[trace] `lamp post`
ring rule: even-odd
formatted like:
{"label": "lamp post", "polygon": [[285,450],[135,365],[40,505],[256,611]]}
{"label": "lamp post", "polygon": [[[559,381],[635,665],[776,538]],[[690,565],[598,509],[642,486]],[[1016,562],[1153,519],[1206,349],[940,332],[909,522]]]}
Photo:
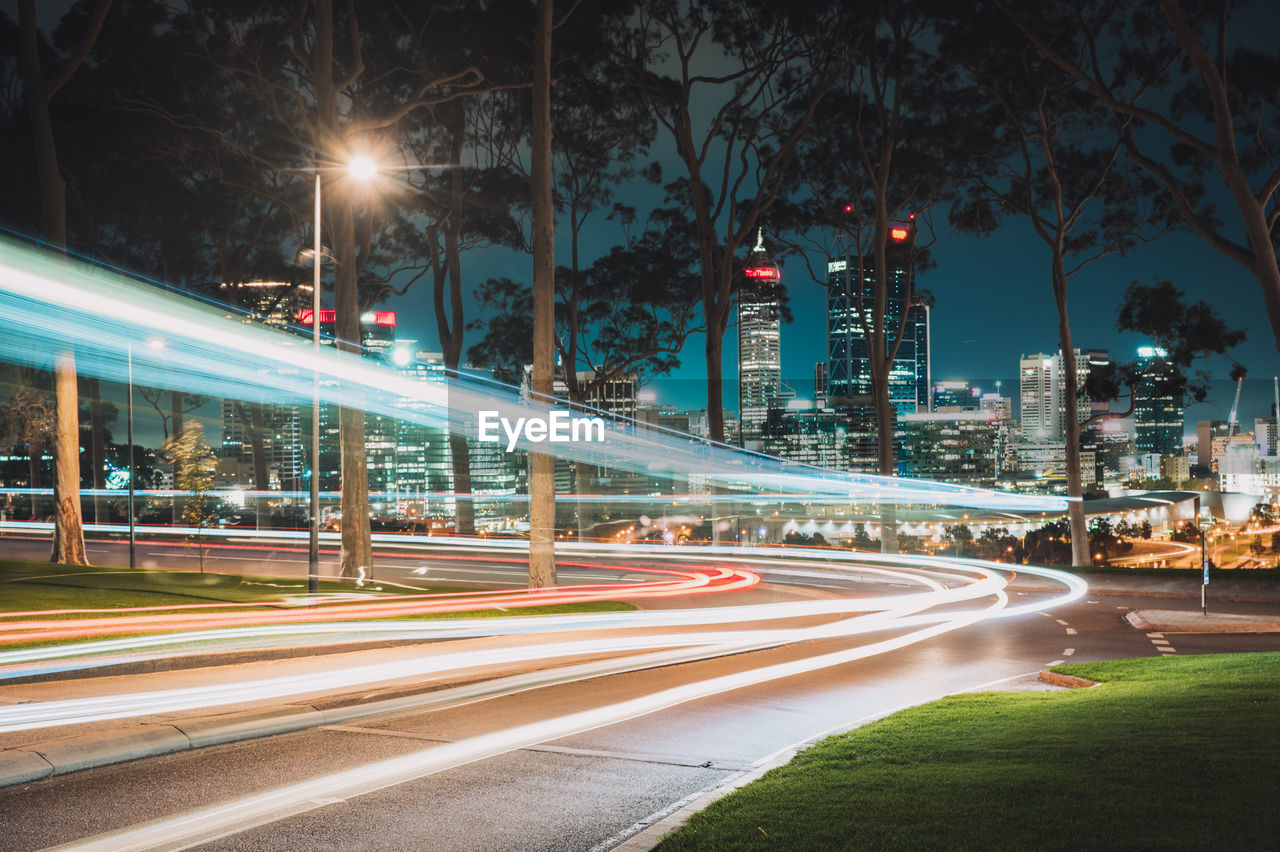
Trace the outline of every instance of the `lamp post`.
{"label": "lamp post", "polygon": [[318,169],[315,174],[314,211],[313,296],[312,316],[314,360],[311,429],[311,468],[309,506],[308,594],[314,596],[318,594],[319,528],[319,381],[321,281],[321,177]]}
{"label": "lamp post", "polygon": [[[314,355],[311,431],[311,471],[309,499],[308,595],[318,595],[319,565],[319,449],[320,427],[319,377],[321,300],[322,226],[322,191],[320,170],[316,167],[314,175],[313,284],[312,317],[312,332]],[[371,158],[362,156],[351,159],[346,169],[353,178],[369,181],[379,171],[376,164]]]}
{"label": "lamp post", "polygon": [[[127,508],[129,524],[129,569],[136,568],[136,529],[135,506],[135,484],[136,464],[134,447],[133,412],[133,373],[132,342],[127,344],[127,435],[128,457],[128,491]],[[164,347],[164,341],[154,338],[148,341],[148,346],[153,349],[160,349]]]}
{"label": "lamp post", "polygon": [[128,488],[127,509],[129,525],[129,569],[136,569],[135,513],[134,502],[135,483],[135,464],[133,422],[133,381],[132,358],[132,345],[130,341],[127,345],[127,440],[128,464]]}

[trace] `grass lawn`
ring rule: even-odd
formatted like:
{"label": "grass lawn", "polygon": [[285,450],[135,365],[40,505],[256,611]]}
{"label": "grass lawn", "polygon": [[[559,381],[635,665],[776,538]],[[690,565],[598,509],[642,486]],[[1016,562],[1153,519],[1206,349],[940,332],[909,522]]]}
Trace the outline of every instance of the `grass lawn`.
{"label": "grass lawn", "polygon": [[818,849],[1280,849],[1280,652],[1141,659],[1056,667],[1057,671],[1103,681],[1092,689],[1048,692],[968,694],[910,709],[843,735],[831,737],[700,813],[662,842],[659,850]]}
{"label": "grass lawn", "polygon": [[[71,609],[119,609],[140,607],[234,603],[259,603],[247,610],[278,610],[288,598],[307,594],[307,578],[281,578],[260,576],[118,568],[106,566],[71,566],[36,561],[0,560],[0,632],[10,620],[8,613]],[[504,609],[489,607],[474,611],[402,616],[397,618],[447,618],[574,613],[631,610],[636,607],[617,601],[596,601],[583,603]],[[361,589],[346,581],[320,580],[321,594],[358,594],[371,600],[398,594],[473,592],[477,590],[436,586],[416,590],[369,581]],[[57,614],[49,618],[101,618],[112,613]],[[38,642],[4,646],[8,648],[29,647],[47,643]],[[218,612],[213,609],[192,612]],[[122,612],[120,618],[133,614]]]}

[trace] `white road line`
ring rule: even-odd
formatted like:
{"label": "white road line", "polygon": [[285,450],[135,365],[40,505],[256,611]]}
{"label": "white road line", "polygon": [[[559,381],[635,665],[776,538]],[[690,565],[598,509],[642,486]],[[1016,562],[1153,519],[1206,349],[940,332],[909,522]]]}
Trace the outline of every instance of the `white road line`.
{"label": "white road line", "polygon": [[1152,643],[1158,646],[1161,645],[1168,645],[1171,643],[1167,640],[1163,639],[1151,639]]}
{"label": "white road line", "polygon": [[1060,619],[1056,619],[1056,621],[1059,625],[1063,626],[1067,626],[1068,622],[1064,620]]}
{"label": "white road line", "polygon": [[1075,648],[1068,648],[1063,651],[1063,656],[1072,656],[1075,652]]}
{"label": "white road line", "polygon": [[1067,627],[1066,632],[1067,635],[1077,635],[1077,630],[1073,628]]}
{"label": "white road line", "polygon": [[1150,639],[1163,639],[1164,637],[1163,633],[1154,632],[1150,632],[1146,634]]}
{"label": "white road line", "polygon": [[1066,662],[1065,659],[1059,659],[1046,664],[1046,667],[1052,667],[1064,664]]}

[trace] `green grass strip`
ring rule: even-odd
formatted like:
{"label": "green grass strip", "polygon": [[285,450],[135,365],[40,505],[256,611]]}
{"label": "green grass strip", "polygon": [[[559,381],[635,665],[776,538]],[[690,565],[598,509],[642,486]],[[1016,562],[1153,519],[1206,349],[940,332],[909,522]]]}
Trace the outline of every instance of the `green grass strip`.
{"label": "green grass strip", "polygon": [[1280,652],[1139,659],[1058,667],[1053,670],[1101,681],[1096,688],[1049,692],[966,694],[906,710],[843,735],[828,737],[790,762],[710,806],[660,843],[663,852],[678,850],[1015,849],[1280,849]]}

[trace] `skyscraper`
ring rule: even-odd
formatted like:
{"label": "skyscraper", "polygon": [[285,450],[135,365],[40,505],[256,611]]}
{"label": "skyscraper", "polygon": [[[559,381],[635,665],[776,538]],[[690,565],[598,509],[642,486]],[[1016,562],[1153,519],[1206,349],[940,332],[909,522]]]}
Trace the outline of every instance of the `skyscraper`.
{"label": "skyscraper", "polygon": [[1134,424],[1137,453],[1177,454],[1181,452],[1183,408],[1181,400],[1173,391],[1174,370],[1166,360],[1166,350],[1154,347],[1139,347],[1138,354],[1142,377],[1134,391]]}
{"label": "skyscraper", "polygon": [[738,301],[738,383],[742,446],[758,449],[762,430],[770,405],[782,392],[780,356],[780,269],[765,248],[761,229],[756,244],[749,255],[743,272],[744,278]]}
{"label": "skyscraper", "polygon": [[[1065,433],[1065,389],[1066,377],[1061,354],[1055,351],[1052,355],[1043,353],[1020,356],[1021,431],[1024,442],[1063,441]],[[1106,364],[1109,358],[1107,350],[1085,349],[1073,349],[1076,370],[1078,390],[1082,392],[1090,372]],[[1094,402],[1081,393],[1078,399],[1078,421],[1083,422],[1093,415],[1107,409],[1108,404]]]}
{"label": "skyscraper", "polygon": [[[894,224],[890,231],[887,257],[884,343],[886,354],[891,350],[906,311],[906,321],[901,343],[890,368],[889,383],[890,399],[898,415],[928,410],[930,385],[929,348],[929,308],[923,305],[907,305],[906,300],[912,284],[911,257],[915,225],[909,222]],[[868,330],[872,325],[872,307],[875,301],[875,259],[871,254],[860,258],[851,256],[828,262],[828,307],[827,311],[828,361],[828,392],[831,397],[868,395],[872,393]]]}

